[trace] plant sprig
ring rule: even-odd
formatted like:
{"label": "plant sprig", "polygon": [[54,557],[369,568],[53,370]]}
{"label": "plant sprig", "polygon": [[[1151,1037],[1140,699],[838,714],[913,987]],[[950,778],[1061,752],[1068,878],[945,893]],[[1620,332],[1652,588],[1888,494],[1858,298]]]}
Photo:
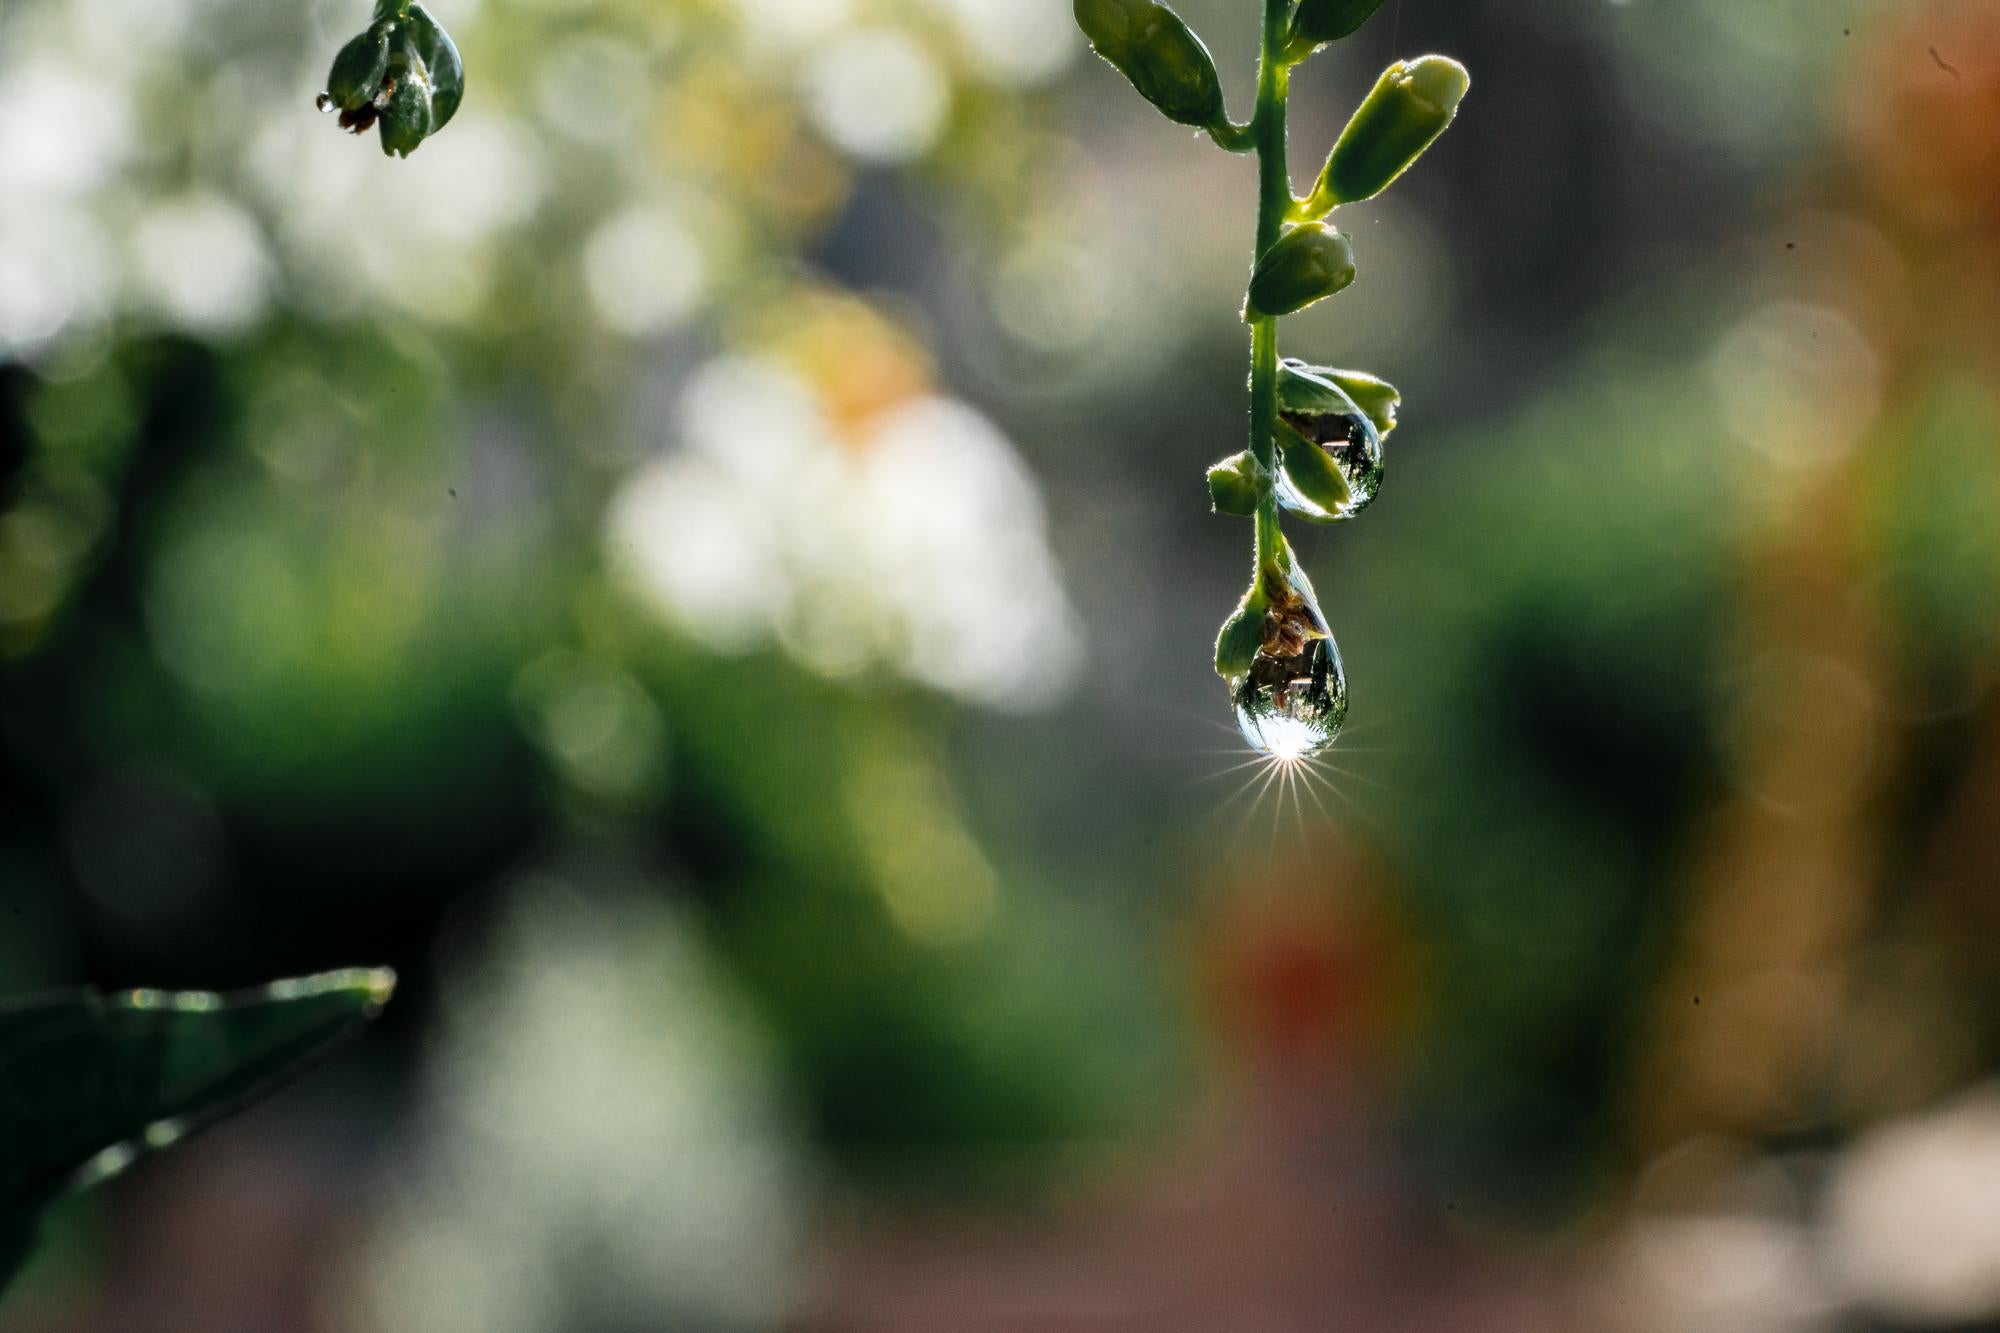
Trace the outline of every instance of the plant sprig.
{"label": "plant sprig", "polygon": [[406,157],[450,120],[464,95],[464,67],[455,43],[422,5],[409,0],[377,0],[370,26],[338,51],[317,104],[323,112],[338,112],[340,126],[358,135],[378,126],[384,154]]}
{"label": "plant sprig", "polygon": [[1076,20],[1097,51],[1170,120],[1202,129],[1225,150],[1257,155],[1259,204],[1252,272],[1243,309],[1252,344],[1249,448],[1209,469],[1210,496],[1217,512],[1255,518],[1255,565],[1252,583],[1218,637],[1215,669],[1228,682],[1241,729],[1252,747],[1281,760],[1302,760],[1332,744],[1345,718],[1348,697],[1339,653],[1311,585],[1282,532],[1281,510],[1313,523],[1345,522],[1373,500],[1383,472],[1382,440],[1395,426],[1399,394],[1373,375],[1282,359],[1278,320],[1343,291],[1357,276],[1350,239],[1326,220],[1339,205],[1370,199],[1392,184],[1449,126],[1470,82],[1461,64],[1438,54],[1390,64],[1346,125],[1309,194],[1295,197],[1286,156],[1289,83],[1292,68],[1361,28],[1383,0],[1264,0],[1255,108],[1249,123],[1230,120],[1213,59],[1197,34],[1170,8],[1153,0],[1073,0]]}

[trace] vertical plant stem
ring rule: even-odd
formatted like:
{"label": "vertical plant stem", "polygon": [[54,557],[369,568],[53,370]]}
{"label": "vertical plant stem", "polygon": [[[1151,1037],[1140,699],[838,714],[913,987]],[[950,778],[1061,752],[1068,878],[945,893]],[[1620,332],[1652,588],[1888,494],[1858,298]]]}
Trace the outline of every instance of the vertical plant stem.
{"label": "vertical plant stem", "polygon": [[[1292,200],[1291,184],[1286,154],[1289,65],[1285,58],[1290,0],[1264,0],[1256,107],[1251,127],[1259,164],[1259,205],[1254,265],[1278,239]],[[1263,317],[1252,321],[1251,451],[1268,474],[1276,475],[1278,332],[1276,317]],[[1275,496],[1267,493],[1261,501],[1257,524],[1257,561],[1259,571],[1278,568],[1283,545]]]}

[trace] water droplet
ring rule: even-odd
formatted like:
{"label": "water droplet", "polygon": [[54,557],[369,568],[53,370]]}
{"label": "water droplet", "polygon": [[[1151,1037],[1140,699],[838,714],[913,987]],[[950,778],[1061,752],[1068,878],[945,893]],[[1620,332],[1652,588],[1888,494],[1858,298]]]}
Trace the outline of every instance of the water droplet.
{"label": "water droplet", "polygon": [[1357,406],[1348,411],[1314,414],[1282,413],[1282,419],[1307,440],[1322,448],[1348,486],[1348,503],[1332,510],[1302,495],[1281,469],[1275,492],[1282,507],[1319,523],[1348,519],[1372,502],[1380,486],[1385,469],[1384,449],[1379,429]]}
{"label": "water droplet", "polygon": [[316,98],[315,104],[320,113],[331,113],[336,109],[334,101],[330,93],[322,92]]}
{"label": "water droplet", "polygon": [[1338,650],[1331,638],[1317,638],[1292,657],[1260,652],[1249,671],[1234,684],[1233,697],[1239,730],[1254,750],[1287,763],[1309,759],[1331,746],[1337,738],[1347,711],[1346,683]]}
{"label": "water droplet", "polygon": [[1347,690],[1341,658],[1324,619],[1307,591],[1288,586],[1276,593],[1265,615],[1263,643],[1247,672],[1230,683],[1239,730],[1254,750],[1287,763],[1309,759],[1329,747],[1337,738],[1347,710]]}

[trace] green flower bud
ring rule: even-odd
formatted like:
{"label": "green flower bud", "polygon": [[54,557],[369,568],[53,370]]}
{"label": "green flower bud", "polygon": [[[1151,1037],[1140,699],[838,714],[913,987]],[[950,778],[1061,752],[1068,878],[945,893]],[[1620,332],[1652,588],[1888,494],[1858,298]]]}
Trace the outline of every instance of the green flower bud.
{"label": "green flower bud", "polygon": [[1467,69],[1450,58],[1430,54],[1411,62],[1397,62],[1388,68],[1342,132],[1325,165],[1311,202],[1319,209],[1366,200],[1381,192],[1415,161],[1449,126],[1470,83]]}
{"label": "green flower bud", "polygon": [[374,22],[367,31],[342,48],[329,74],[327,89],[317,102],[322,111],[338,111],[340,127],[359,134],[379,124],[384,153],[405,157],[449,120],[462,100],[464,79],[463,62],[452,40],[421,5],[404,0],[378,0]]}
{"label": "green flower bud", "polygon": [[1344,39],[1359,29],[1385,0],[1302,0],[1292,19],[1290,31],[1294,45],[1309,47]]}
{"label": "green flower bud", "polygon": [[1268,487],[1268,480],[1252,453],[1245,451],[1215,465],[1207,473],[1214,512],[1240,516],[1253,516]]}
{"label": "green flower bud", "polygon": [[1256,266],[1249,288],[1246,316],[1252,319],[1291,314],[1348,287],[1356,277],[1352,245],[1345,235],[1325,223],[1307,222],[1292,228],[1267,250]]}
{"label": "green flower bud", "polygon": [[1075,18],[1099,55],[1118,69],[1147,100],[1174,122],[1201,128],[1217,127],[1226,123],[1222,90],[1213,59],[1199,37],[1170,9],[1151,0],[1074,0]]}
{"label": "green flower bud", "polygon": [[[1279,392],[1280,412],[1302,415],[1342,414],[1357,406],[1384,438],[1395,429],[1401,394],[1391,384],[1365,372],[1326,368],[1287,358],[1280,367]],[[1329,384],[1340,393],[1328,393]]]}

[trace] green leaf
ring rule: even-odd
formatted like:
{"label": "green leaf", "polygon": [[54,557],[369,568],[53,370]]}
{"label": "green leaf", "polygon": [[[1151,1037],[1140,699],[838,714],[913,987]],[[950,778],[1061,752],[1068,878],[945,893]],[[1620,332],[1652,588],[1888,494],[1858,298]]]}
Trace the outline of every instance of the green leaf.
{"label": "green leaf", "polygon": [[431,87],[431,134],[438,133],[451,118],[463,97],[464,69],[462,58],[454,42],[423,5],[412,3],[408,12],[408,39],[412,50],[427,72]]}
{"label": "green leaf", "polygon": [[390,28],[379,23],[351,40],[337,53],[327,79],[326,96],[332,106],[342,111],[357,110],[374,99],[388,71],[390,60]]}
{"label": "green leaf", "polygon": [[1240,516],[1254,516],[1260,502],[1269,489],[1269,481],[1251,453],[1244,451],[1209,468],[1207,476],[1213,507],[1216,513]]}
{"label": "green leaf", "polygon": [[1253,590],[1220,629],[1216,647],[1216,671],[1223,679],[1233,681],[1248,672],[1263,644],[1265,609],[1264,599]]}
{"label": "green leaf", "polygon": [[284,981],[227,997],[205,992],[128,991],[111,996],[78,990],[0,1004],[0,1287],[10,1278],[28,1253],[38,1213],[62,1193],[102,1181],[145,1152],[162,1148],[202,1125],[267,1094],[305,1071],[380,1012],[395,984],[387,970],[349,970]]}
{"label": "green leaf", "polygon": [[1354,497],[1346,478],[1323,448],[1304,437],[1288,425],[1281,425],[1277,433],[1285,476],[1297,492],[1324,514],[1325,518],[1312,517],[1312,521],[1336,521],[1347,516],[1354,505]]}

